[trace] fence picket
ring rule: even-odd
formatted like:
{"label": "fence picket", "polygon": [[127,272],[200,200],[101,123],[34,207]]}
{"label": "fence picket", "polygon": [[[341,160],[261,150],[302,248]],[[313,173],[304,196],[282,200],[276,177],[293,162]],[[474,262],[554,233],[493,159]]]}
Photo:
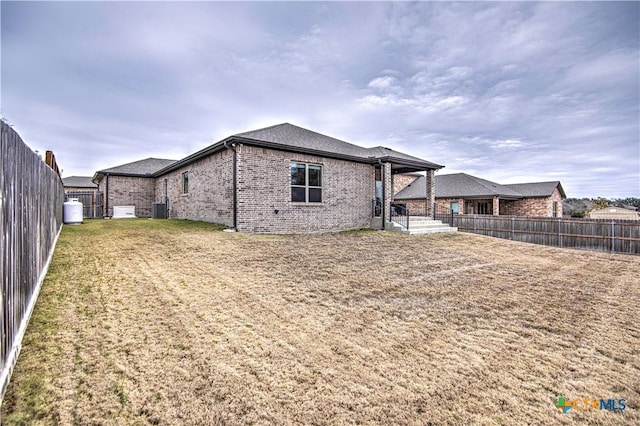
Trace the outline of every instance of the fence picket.
{"label": "fence picket", "polygon": [[576,248],[623,253],[640,254],[640,221],[626,220],[563,218],[508,216],[450,214],[441,210],[434,215],[436,219],[443,219],[450,223],[461,231],[531,243],[568,248]]}
{"label": "fence picket", "polygon": [[0,169],[0,224],[2,228],[0,268],[2,279],[0,315],[0,403],[3,397],[19,352],[22,338],[25,331],[62,225],[62,213],[64,198],[64,192],[62,182],[58,173],[53,153],[47,152],[47,159],[49,166],[23,142],[18,133],[0,119],[1,126]]}

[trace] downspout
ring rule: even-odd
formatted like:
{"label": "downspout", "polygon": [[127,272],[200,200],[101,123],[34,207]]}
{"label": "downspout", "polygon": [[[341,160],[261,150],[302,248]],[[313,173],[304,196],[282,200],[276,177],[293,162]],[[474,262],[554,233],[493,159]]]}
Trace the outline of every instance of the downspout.
{"label": "downspout", "polygon": [[381,160],[382,159],[378,159],[378,163],[380,166],[381,171],[382,187],[382,198],[381,215],[382,221],[381,230],[385,230],[386,218],[386,180],[385,169]]}
{"label": "downspout", "polygon": [[105,210],[103,216],[104,218],[109,217],[108,213],[109,205],[109,173],[106,173],[106,182],[105,187],[106,185],[105,194]]}
{"label": "downspout", "polygon": [[231,149],[233,153],[232,166],[232,194],[233,216],[233,229],[237,231],[237,151],[235,147],[235,143],[228,145],[225,139],[224,144],[225,149]]}

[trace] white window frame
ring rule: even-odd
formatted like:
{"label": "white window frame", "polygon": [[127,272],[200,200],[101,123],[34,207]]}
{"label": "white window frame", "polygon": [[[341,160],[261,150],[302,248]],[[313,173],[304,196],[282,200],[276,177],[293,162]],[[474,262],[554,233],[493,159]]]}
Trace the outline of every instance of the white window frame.
{"label": "white window frame", "polygon": [[[305,201],[294,201],[291,191],[290,193],[290,200],[292,203],[309,204],[322,204],[324,197],[323,185],[322,185],[324,177],[324,169],[322,164],[291,160],[289,167],[289,176],[291,176],[291,169],[294,164],[299,165],[305,165],[305,185],[294,185],[290,183],[290,188],[305,188]],[[309,172],[310,166],[319,168],[320,172],[320,186],[315,186],[309,185]],[[309,189],[320,189],[320,201],[309,201]]]}
{"label": "white window frame", "polygon": [[186,171],[182,173],[182,194],[189,194],[189,171]]}

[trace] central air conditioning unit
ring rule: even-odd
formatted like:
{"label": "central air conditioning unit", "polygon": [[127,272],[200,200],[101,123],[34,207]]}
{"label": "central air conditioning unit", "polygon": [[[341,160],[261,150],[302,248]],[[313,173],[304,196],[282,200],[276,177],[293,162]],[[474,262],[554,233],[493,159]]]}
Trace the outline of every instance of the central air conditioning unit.
{"label": "central air conditioning unit", "polygon": [[135,218],[135,206],[114,206],[113,209],[113,214],[112,218],[115,219],[131,218]]}
{"label": "central air conditioning unit", "polygon": [[152,218],[155,219],[166,219],[168,216],[167,211],[167,207],[165,203],[153,203],[152,208]]}

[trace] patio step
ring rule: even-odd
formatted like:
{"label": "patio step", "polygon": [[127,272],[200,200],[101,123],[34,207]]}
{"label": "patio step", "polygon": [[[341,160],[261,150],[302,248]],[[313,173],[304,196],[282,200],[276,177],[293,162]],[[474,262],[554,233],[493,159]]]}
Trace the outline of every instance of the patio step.
{"label": "patio step", "polygon": [[443,223],[439,220],[434,220],[427,217],[411,217],[409,221],[409,228],[408,230],[401,225],[395,222],[387,222],[387,230],[411,235],[415,235],[439,233],[444,233],[457,232],[457,228]]}

